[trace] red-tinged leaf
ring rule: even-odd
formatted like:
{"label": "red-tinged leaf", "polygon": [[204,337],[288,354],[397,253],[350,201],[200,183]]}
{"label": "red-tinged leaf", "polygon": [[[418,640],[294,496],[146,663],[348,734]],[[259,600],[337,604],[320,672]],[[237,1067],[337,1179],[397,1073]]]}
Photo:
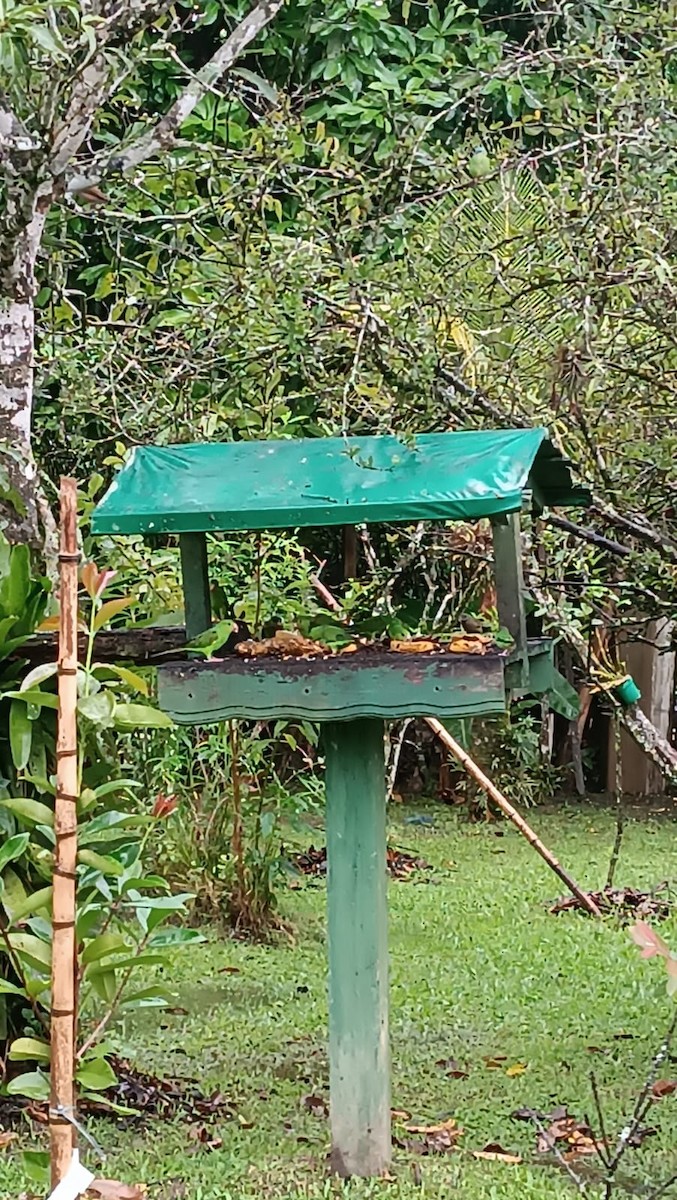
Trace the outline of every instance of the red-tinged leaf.
{"label": "red-tinged leaf", "polygon": [[157,797],[153,807],[152,814],[156,819],[163,819],[172,813],[177,807],[179,802],[177,796],[167,796],[161,793]]}
{"label": "red-tinged leaf", "polygon": [[651,1091],[653,1099],[659,1099],[672,1094],[677,1090],[677,1080],[659,1079],[654,1082]]}
{"label": "red-tinged leaf", "polygon": [[94,622],[94,630],[98,631],[105,625],[115,616],[133,603],[133,597],[122,597],[110,600],[104,603],[96,615]]}
{"label": "red-tinged leaf", "polygon": [[48,632],[58,630],[60,623],[60,617],[58,613],[45,618],[37,627],[36,632]]}
{"label": "red-tinged leaf", "polygon": [[81,570],[80,575],[82,585],[93,600],[96,597],[99,578],[100,573],[94,562],[86,562]]}
{"label": "red-tinged leaf", "polygon": [[96,598],[100,598],[107,586],[111,583],[118,573],[116,570],[105,569],[99,573],[96,594]]}
{"label": "red-tinged leaf", "polygon": [[646,959],[656,956],[661,956],[669,959],[670,951],[665,941],[644,921],[637,921],[629,930],[630,938],[641,949],[641,957]]}

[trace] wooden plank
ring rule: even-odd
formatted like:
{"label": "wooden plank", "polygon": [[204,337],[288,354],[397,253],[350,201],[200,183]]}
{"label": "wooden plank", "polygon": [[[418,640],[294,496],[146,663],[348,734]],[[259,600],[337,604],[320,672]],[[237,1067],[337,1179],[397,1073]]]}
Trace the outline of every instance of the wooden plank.
{"label": "wooden plank", "polygon": [[524,602],[524,586],[519,513],[510,513],[503,518],[492,521],[495,575],[499,621],[511,634],[515,643],[515,649],[523,666],[521,682],[526,685],[528,678],[526,620]]}
{"label": "wooden plank", "polygon": [[390,1068],[388,1016],[388,983],[384,726],[380,719],[328,724],[323,730],[326,766],[328,886],[330,1111],[333,1168],[340,1176],[376,1176],[386,1170],[391,1157]]}
{"label": "wooden plank", "polygon": [[205,533],[184,533],[179,538],[184,598],[186,635],[189,641],[211,626],[211,608],[206,537]]}
{"label": "wooden plank", "polygon": [[[95,637],[95,660],[109,662],[130,660],[141,665],[152,662],[160,655],[166,662],[168,654],[175,653],[178,658],[186,642],[186,632],[183,626],[161,626],[136,629],[102,630]],[[57,635],[51,631],[34,635],[21,645],[11,657],[28,661],[31,666],[56,661],[57,651]],[[80,660],[84,659],[87,647],[87,636],[82,632],[78,637],[78,655]]]}
{"label": "wooden plank", "polygon": [[319,721],[342,721],[364,716],[392,719],[415,715],[455,716],[496,714],[505,711],[504,656],[498,654],[482,656],[444,653],[439,655],[398,655],[387,651],[312,659],[245,659],[232,654],[221,661],[171,663],[158,668],[159,705],[181,724],[201,724],[228,719],[295,718]]}

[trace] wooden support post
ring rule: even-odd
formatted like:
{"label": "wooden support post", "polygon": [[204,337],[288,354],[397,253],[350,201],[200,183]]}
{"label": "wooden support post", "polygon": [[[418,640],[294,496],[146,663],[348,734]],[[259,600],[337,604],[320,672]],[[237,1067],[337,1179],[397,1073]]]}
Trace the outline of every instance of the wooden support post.
{"label": "wooden support post", "polygon": [[185,609],[186,639],[191,640],[210,627],[212,622],[206,538],[205,533],[186,533],[179,536],[182,575]]}
{"label": "wooden support post", "polygon": [[342,530],[343,566],[343,574],[344,580],[349,580],[355,577],[357,573],[358,551],[358,539],[356,527],[353,525],[345,525]]}
{"label": "wooden support post", "polygon": [[60,1182],[70,1167],[75,1141],[73,1124],[76,1023],[75,981],[76,965],[75,921],[77,838],[77,800],[79,789],[77,742],[77,604],[79,555],[77,548],[77,487],[75,479],[61,478],[60,554],[60,614],[58,668],[57,772],[54,825],[55,836],[53,894],[52,989],[51,1031],[51,1087],[49,1116],[52,1190]]}
{"label": "wooden support post", "polygon": [[341,1176],[377,1176],[387,1168],[391,1157],[390,1072],[388,1004],[387,904],[384,733],[382,720],[358,719],[347,722],[330,722],[323,727],[326,756],[328,883],[330,1101],[333,1169]]}
{"label": "wooden support post", "polygon": [[522,661],[522,684],[528,684],[528,659],[525,610],[524,605],[524,584],[519,513],[509,513],[503,518],[498,518],[492,522],[496,589],[499,620],[512,636]]}

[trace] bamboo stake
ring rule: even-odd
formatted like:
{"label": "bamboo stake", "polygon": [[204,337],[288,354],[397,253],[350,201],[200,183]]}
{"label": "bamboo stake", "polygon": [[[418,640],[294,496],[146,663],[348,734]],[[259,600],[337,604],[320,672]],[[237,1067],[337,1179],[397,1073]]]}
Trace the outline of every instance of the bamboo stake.
{"label": "bamboo stake", "polygon": [[555,857],[540,840],[534,831],[508,800],[484,773],[467,752],[461,747],[436,718],[426,717],[427,723],[442,742],[464,768],[509,819],[589,913],[596,917],[602,917],[601,911],[589,895],[580,888]]}
{"label": "bamboo stake", "polygon": [[62,478],[60,498],[60,610],[58,672],[57,778],[55,804],[55,858],[53,888],[53,907],[50,1129],[52,1190],[62,1180],[70,1167],[75,1143],[75,1129],[73,1124],[76,1014],[75,989],[76,954],[75,930],[78,772],[77,738],[77,604],[79,555],[77,549],[77,485],[74,479]]}

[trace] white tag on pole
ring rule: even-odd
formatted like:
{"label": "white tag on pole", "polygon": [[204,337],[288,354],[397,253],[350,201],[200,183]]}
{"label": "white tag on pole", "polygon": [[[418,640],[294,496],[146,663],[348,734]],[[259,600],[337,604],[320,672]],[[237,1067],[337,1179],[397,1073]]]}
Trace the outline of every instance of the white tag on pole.
{"label": "white tag on pole", "polygon": [[50,1195],[48,1200],[75,1200],[85,1192],[96,1176],[80,1163],[78,1150],[73,1150],[70,1166],[66,1174]]}

